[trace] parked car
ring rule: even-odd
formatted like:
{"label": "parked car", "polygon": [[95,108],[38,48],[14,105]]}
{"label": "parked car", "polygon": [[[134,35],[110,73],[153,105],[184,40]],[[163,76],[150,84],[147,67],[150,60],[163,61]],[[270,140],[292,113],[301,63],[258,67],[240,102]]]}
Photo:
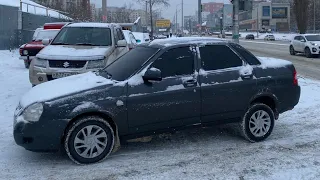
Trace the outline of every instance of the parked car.
{"label": "parked car", "polygon": [[150,38],[148,33],[134,32],[132,32],[134,36],[137,41],[138,44],[141,44],[150,42]]}
{"label": "parked car", "polygon": [[148,44],[138,46],[121,57],[102,70],[97,73],[90,72],[83,74],[60,79],[39,85],[33,88],[22,97],[14,115],[14,138],[17,144],[31,151],[56,151],[62,146],[73,161],[80,164],[94,163],[105,159],[110,153],[118,148],[122,140],[171,131],[185,127],[223,123],[239,123],[245,138],[251,142],[257,142],[265,140],[271,133],[280,114],[294,108],[300,97],[300,89],[295,68],[290,62],[279,60],[259,60],[253,55],[238,44],[211,38],[192,38],[176,38],[165,40],[156,40]]}
{"label": "parked car", "polygon": [[31,62],[35,57],[35,56],[46,46],[42,44],[42,40],[44,39],[48,39],[52,40],[63,26],[67,24],[65,23],[46,23],[43,28],[37,28],[34,33],[32,41],[21,46],[19,50],[20,54],[20,55],[19,59],[23,60],[26,68],[29,68]]}
{"label": "parked car", "polygon": [[75,23],[67,25],[62,29],[50,44],[48,38],[42,42],[49,45],[38,53],[35,60],[31,64],[29,73],[30,81],[33,86],[41,83],[60,78],[86,72],[91,71],[96,71],[103,68],[114,61],[121,56],[129,51],[124,35],[120,26],[115,24],[97,23]]}
{"label": "parked car", "polygon": [[252,40],[256,39],[254,38],[256,37],[252,34],[247,34],[249,35],[246,35],[245,39]]}
{"label": "parked car", "polygon": [[264,40],[269,41],[275,41],[275,36],[273,35],[266,35],[264,39]]}
{"label": "parked car", "polygon": [[307,58],[318,57],[320,54],[320,35],[314,34],[301,34],[296,36],[295,36],[293,40],[291,42],[289,49],[291,55],[295,55],[297,53],[303,53],[305,54]]}
{"label": "parked car", "polygon": [[131,31],[127,30],[123,30],[124,35],[128,45],[129,49],[130,50],[136,47],[137,45],[137,41]]}

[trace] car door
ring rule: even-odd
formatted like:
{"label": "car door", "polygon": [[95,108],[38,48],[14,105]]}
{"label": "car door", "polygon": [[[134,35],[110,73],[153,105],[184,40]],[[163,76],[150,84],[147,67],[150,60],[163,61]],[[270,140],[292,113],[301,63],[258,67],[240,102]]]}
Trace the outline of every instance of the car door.
{"label": "car door", "polygon": [[300,52],[306,52],[304,50],[306,46],[306,40],[304,36],[300,36],[301,39],[300,40],[299,46]]}
{"label": "car door", "polygon": [[295,36],[292,42],[292,44],[294,48],[295,51],[300,51],[299,45],[300,41],[300,36]]}
{"label": "car door", "polygon": [[222,44],[218,44],[214,45],[209,45],[200,47],[201,64],[200,75],[202,101],[201,110],[201,123],[211,122],[230,119],[231,120],[241,117],[245,111],[256,89],[256,81],[254,78],[254,72],[252,67],[244,62],[242,60],[229,46]]}
{"label": "car door", "polygon": [[[117,58],[122,56],[123,55],[127,52],[128,52],[128,46],[126,47],[117,47],[116,56]],[[121,29],[120,28],[116,28],[117,33],[118,37],[118,40],[125,40],[125,37]]]}
{"label": "car door", "polygon": [[154,57],[155,61],[148,68],[156,68],[161,70],[163,80],[155,82],[147,82],[132,86],[128,85],[128,99],[127,103],[128,111],[128,119],[129,129],[131,133],[151,131],[176,127],[191,124],[195,124],[200,122],[200,110],[201,106],[200,99],[200,87],[197,82],[197,73],[195,73],[195,53],[189,46],[171,49],[164,52],[159,57]]}

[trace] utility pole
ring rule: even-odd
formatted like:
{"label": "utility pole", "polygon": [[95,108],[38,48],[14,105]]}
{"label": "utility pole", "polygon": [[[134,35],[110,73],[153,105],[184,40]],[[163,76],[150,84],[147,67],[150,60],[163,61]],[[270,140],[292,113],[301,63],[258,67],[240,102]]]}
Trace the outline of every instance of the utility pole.
{"label": "utility pole", "polygon": [[181,22],[182,32],[183,34],[184,26],[184,7],[183,0],[182,1],[182,5],[181,3],[182,9],[182,18],[181,16],[182,21]]}
{"label": "utility pole", "polygon": [[148,1],[146,1],[146,6],[145,19],[145,23],[147,24],[145,24],[147,28],[148,22]]}
{"label": "utility pole", "polygon": [[176,17],[175,22],[176,35],[178,32],[178,17],[177,19],[178,15],[178,11],[176,7],[176,12],[175,19]]}
{"label": "utility pole", "polygon": [[200,25],[200,29],[199,33],[201,33],[202,18],[202,9],[201,5],[202,7],[201,0],[198,0],[198,24]]}
{"label": "utility pole", "polygon": [[152,4],[151,0],[149,0],[150,5],[149,3],[150,7],[150,21],[151,25],[150,23],[151,27],[151,31],[150,34],[152,40],[153,38],[153,19],[152,15],[153,17],[152,12]]}
{"label": "utility pole", "polygon": [[102,16],[102,22],[107,22],[107,0],[102,0],[102,14],[103,18]]}
{"label": "utility pole", "polygon": [[256,20],[257,30],[257,38],[259,38],[259,3],[257,6],[257,16]]}
{"label": "utility pole", "polygon": [[233,34],[232,38],[235,43],[239,43],[239,0],[233,0]]}
{"label": "utility pole", "polygon": [[314,26],[313,24],[314,28],[314,33],[316,33],[316,13],[315,15],[316,11],[316,4],[315,6],[316,1],[314,0],[313,4],[314,6]]}

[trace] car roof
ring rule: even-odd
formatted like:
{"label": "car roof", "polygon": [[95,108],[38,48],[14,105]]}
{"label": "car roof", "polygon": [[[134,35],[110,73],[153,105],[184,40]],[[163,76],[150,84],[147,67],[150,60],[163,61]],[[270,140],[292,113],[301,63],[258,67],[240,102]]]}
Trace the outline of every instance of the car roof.
{"label": "car roof", "polygon": [[181,37],[179,38],[175,38],[161,39],[157,39],[148,44],[148,46],[154,47],[163,48],[174,46],[185,45],[199,45],[215,44],[222,43],[227,44],[231,42],[228,40],[221,39],[217,38],[203,37]]}
{"label": "car roof", "polygon": [[121,28],[121,26],[117,24],[109,23],[88,23],[84,22],[82,23],[74,23],[67,26],[68,27],[94,27],[105,28],[109,28],[116,27]]}

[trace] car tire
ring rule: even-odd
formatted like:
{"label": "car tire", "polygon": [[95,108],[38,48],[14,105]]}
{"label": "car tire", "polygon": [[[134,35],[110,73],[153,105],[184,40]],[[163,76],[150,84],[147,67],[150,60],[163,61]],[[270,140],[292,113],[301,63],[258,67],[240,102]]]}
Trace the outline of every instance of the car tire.
{"label": "car tire", "polygon": [[293,46],[290,46],[289,51],[290,51],[290,55],[296,55],[296,53]]}
{"label": "car tire", "polygon": [[64,140],[64,147],[67,154],[71,160],[78,164],[85,164],[96,163],[102,161],[109,156],[112,151],[114,147],[115,139],[114,132],[112,128],[108,122],[102,118],[97,116],[87,116],[89,117],[84,117],[77,120],[66,130],[66,134]]}
{"label": "car tire", "polygon": [[244,137],[246,139],[251,142],[259,142],[264,140],[269,137],[273,130],[275,122],[275,116],[273,110],[268,106],[264,104],[260,103],[250,106],[250,107],[247,111],[243,117],[241,122],[240,123],[241,133]]}
{"label": "car tire", "polygon": [[307,46],[305,49],[305,54],[307,58],[312,58],[312,55],[310,50]]}
{"label": "car tire", "polygon": [[29,69],[30,65],[30,62],[24,61],[25,68],[28,69]]}

